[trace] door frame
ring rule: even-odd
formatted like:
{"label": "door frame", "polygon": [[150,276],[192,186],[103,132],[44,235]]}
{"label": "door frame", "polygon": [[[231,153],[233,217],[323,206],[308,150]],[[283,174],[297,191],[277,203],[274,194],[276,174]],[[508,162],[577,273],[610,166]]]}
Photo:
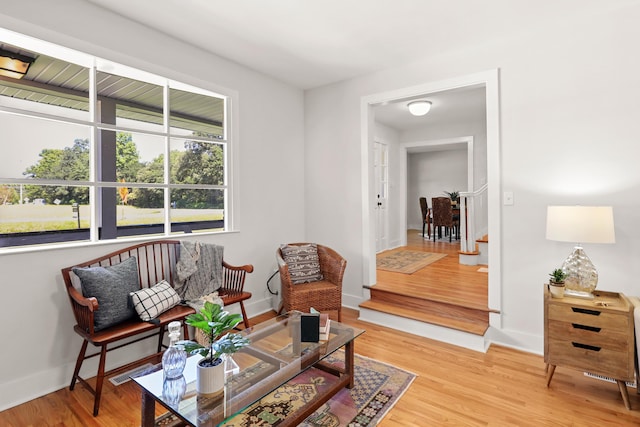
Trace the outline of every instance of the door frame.
{"label": "door frame", "polygon": [[[408,156],[412,149],[424,147],[442,147],[442,151],[447,149],[444,147],[461,144],[466,144],[467,164],[467,187],[466,192],[472,192],[474,189],[474,176],[475,172],[474,165],[474,140],[473,136],[464,136],[444,139],[420,141],[404,143],[399,144],[399,190],[400,222],[401,230],[408,230],[408,201],[407,197],[408,181]],[[400,246],[407,246],[407,233],[401,233],[400,238]],[[411,154],[419,152],[420,151],[416,151]]]}
{"label": "door frame", "polygon": [[501,185],[499,117],[499,68],[470,75],[367,95],[361,98],[361,126],[362,220],[363,286],[368,287],[376,284],[375,219],[374,206],[373,167],[371,162],[375,129],[375,114],[372,108],[383,103],[465,87],[476,86],[484,86],[486,93],[487,151],[488,215],[489,253],[488,304],[490,309],[498,312],[490,314],[490,325],[499,329],[502,327],[501,304],[502,297],[501,284],[501,207],[500,203]]}

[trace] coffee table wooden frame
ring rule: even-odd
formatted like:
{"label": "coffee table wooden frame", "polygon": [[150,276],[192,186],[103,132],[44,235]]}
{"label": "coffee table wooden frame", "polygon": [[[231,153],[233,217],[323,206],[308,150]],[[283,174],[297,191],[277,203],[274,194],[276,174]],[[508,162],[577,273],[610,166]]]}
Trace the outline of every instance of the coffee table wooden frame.
{"label": "coffee table wooden frame", "polygon": [[[226,405],[222,405],[222,400],[215,401],[207,400],[197,401],[198,413],[202,414],[198,419],[198,427],[215,426],[234,415],[309,368],[315,367],[333,375],[338,379],[326,389],[282,421],[279,425],[284,427],[297,425],[318,409],[343,388],[354,388],[354,340],[364,331],[353,329],[332,321],[330,340],[318,346],[312,351],[300,356],[300,365],[294,364],[280,369],[274,368],[269,375],[264,375],[264,379],[226,402]],[[166,404],[160,396],[148,390],[143,385],[139,384],[142,393],[141,412],[141,427],[155,427],[155,416],[156,402],[177,416],[187,425],[195,425],[182,416],[179,411]],[[342,369],[327,362],[323,359],[339,348],[344,348],[345,358],[345,365]],[[265,361],[273,361],[274,366],[278,366],[277,356],[249,346],[244,350]],[[299,336],[295,333],[299,330],[299,313],[284,322],[291,322],[290,326],[293,333],[292,342],[296,353],[296,345],[300,346]],[[257,332],[248,331],[249,336],[257,340],[272,332],[268,327],[260,331],[260,325],[256,325]],[[283,382],[274,382],[267,377],[277,374]],[[293,315],[289,313],[279,318]],[[325,352],[328,347],[331,351]]]}

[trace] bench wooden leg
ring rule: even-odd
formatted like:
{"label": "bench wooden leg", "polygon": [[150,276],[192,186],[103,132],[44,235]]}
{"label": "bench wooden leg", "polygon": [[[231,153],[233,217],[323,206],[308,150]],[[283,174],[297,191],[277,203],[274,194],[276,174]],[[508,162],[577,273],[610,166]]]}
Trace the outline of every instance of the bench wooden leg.
{"label": "bench wooden leg", "polygon": [[241,300],[239,303],[240,305],[243,318],[244,327],[247,328],[251,327],[250,326],[243,302]]}
{"label": "bench wooden leg", "polygon": [[78,378],[79,372],[83,363],[85,356],[88,343],[86,340],[83,340],[83,343],[79,352],[76,363],[69,389],[74,391],[75,384]]}
{"label": "bench wooden leg", "polygon": [[158,338],[158,342],[157,351],[159,354],[162,350],[163,338],[164,336],[165,326],[161,326],[159,329]]}
{"label": "bench wooden leg", "polygon": [[95,394],[93,414],[94,417],[98,415],[99,408],[102,388],[104,379],[105,365],[106,356],[107,350],[107,346],[103,345],[101,348],[100,358],[97,376],[96,379]]}

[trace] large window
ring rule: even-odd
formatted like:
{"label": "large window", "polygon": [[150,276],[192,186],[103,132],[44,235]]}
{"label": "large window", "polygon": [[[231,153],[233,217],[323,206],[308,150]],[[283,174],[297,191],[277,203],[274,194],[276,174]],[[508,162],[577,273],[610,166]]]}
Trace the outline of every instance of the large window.
{"label": "large window", "polygon": [[[229,199],[228,97],[42,42],[11,37],[0,31],[0,219],[0,248],[77,241],[95,241],[145,235],[167,235],[228,229]],[[4,63],[19,60],[26,74],[3,72]]]}

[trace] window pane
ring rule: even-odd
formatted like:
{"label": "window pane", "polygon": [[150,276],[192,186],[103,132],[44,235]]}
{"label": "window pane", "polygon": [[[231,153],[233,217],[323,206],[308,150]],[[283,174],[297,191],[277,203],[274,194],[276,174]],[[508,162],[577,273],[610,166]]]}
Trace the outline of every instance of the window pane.
{"label": "window pane", "polygon": [[169,94],[170,116],[170,125],[174,134],[183,136],[196,135],[203,138],[212,139],[224,139],[224,118],[225,99],[193,93],[175,89],[170,89]]}
{"label": "window pane", "polygon": [[116,209],[117,219],[118,236],[127,236],[153,234],[160,234],[164,232],[164,205],[163,190],[159,188],[138,188],[132,189],[124,187],[118,187],[118,205]]}
{"label": "window pane", "polygon": [[0,113],[0,149],[2,153],[0,157],[0,178],[18,178],[33,177],[42,179],[89,180],[89,146],[90,128],[84,126],[9,114]]}
{"label": "window pane", "polygon": [[141,129],[163,132],[163,87],[154,84],[116,75],[97,71],[97,90],[100,101],[100,122]]}
{"label": "window pane", "polygon": [[0,81],[0,105],[40,113],[52,114],[64,117],[82,120],[90,120],[89,113],[89,69],[85,67],[35,52],[29,51],[0,42],[0,46],[3,50],[16,53],[25,60],[33,59],[25,75],[21,79],[13,78]]}
{"label": "window pane", "polygon": [[0,203],[0,246],[10,246],[79,240],[85,240],[89,239],[90,217],[88,202],[89,198],[89,191],[87,187],[31,185],[6,185],[0,185],[0,198],[7,197],[7,203]]}
{"label": "window pane", "polygon": [[191,232],[196,230],[207,231],[224,229],[224,190],[186,189],[175,189],[171,191],[171,209],[170,213],[173,232]]}
{"label": "window pane", "polygon": [[171,182],[176,184],[224,185],[224,147],[222,144],[197,141],[186,139],[171,139],[171,155],[170,159],[171,167]]}
{"label": "window pane", "polygon": [[[100,180],[110,182],[155,183],[164,183],[164,137],[139,133],[105,130],[101,130],[99,142],[99,161],[101,165],[101,173]],[[115,153],[112,147],[115,140]],[[112,156],[115,154],[115,165]],[[112,174],[115,166],[115,176]]]}

